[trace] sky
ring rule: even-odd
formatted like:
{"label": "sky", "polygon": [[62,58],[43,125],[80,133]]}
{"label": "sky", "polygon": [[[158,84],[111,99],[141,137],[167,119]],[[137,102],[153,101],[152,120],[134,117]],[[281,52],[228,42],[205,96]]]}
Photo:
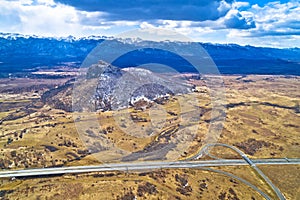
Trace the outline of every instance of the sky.
{"label": "sky", "polygon": [[161,28],[175,31],[188,37],[195,41],[217,43],[234,43],[242,45],[247,45],[277,47],[300,47],[300,0],[283,0],[277,1],[267,0],[161,0],[0,0],[0,32],[7,33],[17,33],[29,35],[47,36],[54,37],[65,37],[71,35],[77,37],[82,37],[91,35],[106,36],[114,36],[123,32],[139,28],[145,29],[150,28]]}

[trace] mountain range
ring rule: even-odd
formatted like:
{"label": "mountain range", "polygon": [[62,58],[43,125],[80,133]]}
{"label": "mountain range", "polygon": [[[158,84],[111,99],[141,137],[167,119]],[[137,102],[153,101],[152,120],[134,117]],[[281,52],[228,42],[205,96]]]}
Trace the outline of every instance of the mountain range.
{"label": "mountain range", "polygon": [[[0,77],[6,77],[11,73],[19,74],[30,73],[38,70],[41,68],[48,68],[67,65],[73,67],[80,67],[82,63],[87,56],[96,46],[104,41],[126,43],[126,45],[142,45],[146,48],[142,51],[136,51],[131,53],[116,61],[113,65],[119,67],[124,68],[137,66],[149,62],[161,62],[166,65],[173,67],[180,72],[194,72],[193,67],[188,63],[171,54],[164,54],[160,51],[145,47],[157,42],[112,38],[114,37],[93,36],[82,38],[76,38],[71,36],[64,38],[55,38],[47,37],[29,36],[18,34],[0,33]],[[196,43],[203,47],[211,57],[217,66],[221,74],[260,74],[283,75],[300,75],[300,48],[286,48],[282,49],[250,46],[242,46],[235,44],[226,44]],[[161,43],[161,45],[168,45],[175,42],[180,48],[188,50],[191,43],[166,41]],[[110,51],[117,53],[120,49],[115,48]],[[190,56],[194,56],[192,51],[186,53]]]}

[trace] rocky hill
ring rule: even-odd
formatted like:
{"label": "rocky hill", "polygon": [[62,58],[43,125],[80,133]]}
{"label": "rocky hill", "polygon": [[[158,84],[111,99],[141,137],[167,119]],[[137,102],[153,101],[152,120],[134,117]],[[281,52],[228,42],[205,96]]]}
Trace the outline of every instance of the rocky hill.
{"label": "rocky hill", "polygon": [[[84,110],[95,111],[99,111],[116,110],[132,106],[136,109],[144,109],[151,106],[155,102],[162,104],[171,96],[177,94],[183,94],[191,92],[194,86],[185,83],[182,79],[154,73],[146,69],[138,68],[125,68],[121,69],[101,61],[100,62],[91,66],[84,75],[84,80],[78,79],[76,83],[74,79],[64,84],[64,85],[46,92],[42,97],[43,101],[58,109],[62,109],[66,111],[80,111]],[[72,96],[74,101],[72,106]],[[74,91],[73,88],[75,82]]]}

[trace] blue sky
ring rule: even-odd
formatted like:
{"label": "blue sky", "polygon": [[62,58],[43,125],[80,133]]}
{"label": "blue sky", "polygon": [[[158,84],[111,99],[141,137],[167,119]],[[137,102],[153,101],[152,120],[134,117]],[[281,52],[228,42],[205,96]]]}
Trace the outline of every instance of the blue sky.
{"label": "blue sky", "polygon": [[187,36],[196,41],[218,43],[237,43],[243,45],[247,45],[281,47],[300,47],[300,0],[285,0],[275,1],[261,0],[257,1],[253,0],[148,0],[32,0],[0,0],[0,32],[8,32],[25,34],[29,35],[52,36],[67,36],[72,35],[78,37],[93,35],[100,35],[113,36],[125,31],[137,28],[164,28],[176,31]]}

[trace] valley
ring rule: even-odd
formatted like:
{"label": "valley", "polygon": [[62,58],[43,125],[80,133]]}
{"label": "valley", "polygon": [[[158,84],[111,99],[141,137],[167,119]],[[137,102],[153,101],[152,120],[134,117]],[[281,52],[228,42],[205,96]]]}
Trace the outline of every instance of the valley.
{"label": "valley", "polygon": [[[54,90],[69,82],[73,77],[64,77],[59,77],[43,79],[1,79],[0,111],[0,166],[2,170],[40,168],[87,165],[96,165],[107,162],[143,161],[160,159],[173,160],[183,160],[195,155],[205,143],[211,120],[212,105],[209,94],[210,89],[205,86],[204,79],[199,79],[189,76],[188,82],[196,86],[194,92],[170,97],[166,100],[155,102],[166,111],[163,115],[157,112],[158,118],[153,118],[152,106],[141,109],[134,107],[127,108],[120,111],[106,111],[98,112],[93,116],[87,115],[79,118],[73,113],[42,98],[46,91]],[[203,169],[160,169],[162,170],[139,172],[119,172],[95,173],[46,177],[31,179],[23,178],[11,180],[2,179],[0,186],[0,196],[6,199],[58,199],[67,198],[72,199],[103,198],[112,197],[116,199],[129,199],[133,196],[143,199],[205,199],[213,196],[217,199],[261,199],[260,195],[241,182],[221,174]],[[258,158],[298,158],[300,153],[299,135],[300,129],[299,84],[300,78],[295,76],[249,75],[228,75],[223,77],[226,93],[225,108],[226,116],[221,134],[216,138],[216,142],[228,144],[237,147],[253,159]],[[289,178],[289,184],[299,185],[299,165],[290,165],[288,166],[262,166],[261,168],[282,191],[288,199],[293,199],[299,195],[299,191],[284,184],[284,179]],[[215,170],[222,170],[243,178],[255,185],[273,198],[274,194],[248,166],[236,166],[234,167],[214,167]],[[210,155],[231,159],[240,157],[230,150],[219,147],[215,147],[210,151]],[[88,126],[82,129],[88,137],[78,132],[77,124],[95,119],[99,121],[100,127]],[[188,129],[192,133],[186,143],[180,144],[180,133],[188,133]],[[158,131],[154,132],[147,128],[153,119],[157,119]],[[191,105],[200,112],[199,119],[190,120],[194,114],[189,109]],[[126,127],[129,123],[128,118],[136,125],[130,135]],[[105,146],[95,143],[100,136],[110,143]],[[112,144],[119,152],[111,151],[104,148]],[[181,98],[190,103],[178,106]],[[63,96],[59,95],[60,101],[70,101]],[[191,101],[198,98],[197,106]],[[134,135],[134,133],[144,133],[144,135]],[[171,145],[168,141],[178,142]],[[128,114],[129,118],[125,117],[124,112]],[[43,191],[47,191],[47,195],[43,195]],[[209,159],[207,156],[200,159]]]}

